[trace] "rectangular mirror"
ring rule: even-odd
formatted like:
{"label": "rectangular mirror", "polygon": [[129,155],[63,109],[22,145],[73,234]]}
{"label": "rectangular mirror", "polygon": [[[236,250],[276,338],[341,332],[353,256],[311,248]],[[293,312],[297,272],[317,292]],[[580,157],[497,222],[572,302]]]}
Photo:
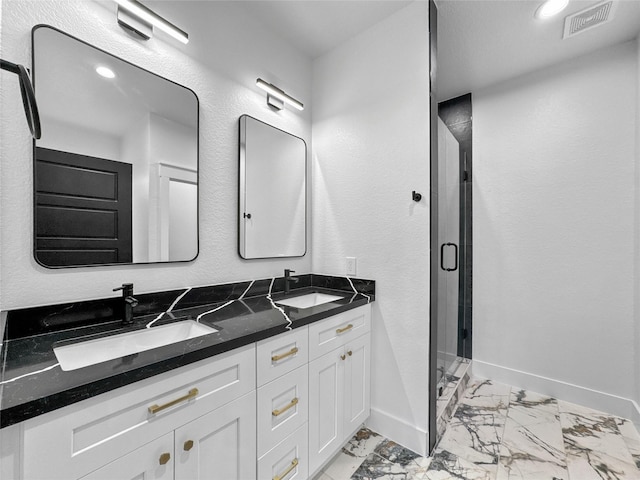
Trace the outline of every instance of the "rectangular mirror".
{"label": "rectangular mirror", "polygon": [[239,253],[242,258],[248,259],[304,256],[306,252],[306,186],[307,152],[304,140],[244,114],[240,119],[239,194]]}
{"label": "rectangular mirror", "polygon": [[193,91],[136,66],[51,27],[38,25],[32,31],[34,84],[42,122],[42,138],[34,144],[34,256],[44,267],[57,267],[185,261],[193,260],[198,255],[198,140],[199,102]]}

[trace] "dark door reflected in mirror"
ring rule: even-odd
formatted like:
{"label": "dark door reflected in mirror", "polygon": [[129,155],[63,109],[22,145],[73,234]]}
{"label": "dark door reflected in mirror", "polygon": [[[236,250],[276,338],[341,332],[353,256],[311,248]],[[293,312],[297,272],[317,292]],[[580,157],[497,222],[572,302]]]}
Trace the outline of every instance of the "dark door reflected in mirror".
{"label": "dark door reflected in mirror", "polygon": [[57,267],[185,261],[193,260],[198,253],[198,100],[193,91],[138,67],[51,27],[39,26],[33,28],[33,61],[35,90],[42,122],[42,138],[34,143],[34,254],[37,261],[47,267]]}

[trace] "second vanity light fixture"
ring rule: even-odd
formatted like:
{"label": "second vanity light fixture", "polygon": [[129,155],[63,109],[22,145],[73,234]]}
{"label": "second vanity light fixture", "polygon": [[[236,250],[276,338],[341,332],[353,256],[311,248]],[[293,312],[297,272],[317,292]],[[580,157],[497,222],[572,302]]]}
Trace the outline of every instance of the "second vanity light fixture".
{"label": "second vanity light fixture", "polygon": [[118,23],[127,30],[134,33],[141,38],[147,40],[151,38],[154,26],[168,34],[186,45],[189,41],[188,34],[136,0],[114,0],[118,6],[117,15]]}
{"label": "second vanity light fixture", "polygon": [[286,103],[301,111],[305,108],[301,102],[287,94],[282,90],[272,84],[266,82],[259,78],[256,81],[256,85],[267,92],[267,103],[278,110],[282,110],[284,107],[284,103]]}

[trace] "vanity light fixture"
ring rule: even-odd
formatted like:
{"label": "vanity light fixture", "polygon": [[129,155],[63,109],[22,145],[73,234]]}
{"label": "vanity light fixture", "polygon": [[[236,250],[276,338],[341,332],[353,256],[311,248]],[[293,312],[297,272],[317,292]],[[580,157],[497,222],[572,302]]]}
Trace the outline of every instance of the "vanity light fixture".
{"label": "vanity light fixture", "polygon": [[267,92],[267,103],[280,111],[284,108],[284,103],[287,103],[301,111],[305,108],[301,102],[287,94],[282,90],[277,87],[259,78],[256,81],[256,85]]}
{"label": "vanity light fixture", "polygon": [[97,73],[101,76],[108,79],[112,79],[116,76],[114,72],[110,68],[103,66],[99,66],[95,68],[96,72]]}
{"label": "vanity light fixture", "polygon": [[555,16],[567,7],[569,0],[546,0],[543,4],[539,6],[535,13],[535,17],[542,20]]}
{"label": "vanity light fixture", "polygon": [[168,34],[186,45],[189,41],[188,34],[151,10],[136,0],[113,0],[118,4],[117,17],[118,23],[127,30],[134,33],[141,38],[148,40],[152,35],[154,26]]}

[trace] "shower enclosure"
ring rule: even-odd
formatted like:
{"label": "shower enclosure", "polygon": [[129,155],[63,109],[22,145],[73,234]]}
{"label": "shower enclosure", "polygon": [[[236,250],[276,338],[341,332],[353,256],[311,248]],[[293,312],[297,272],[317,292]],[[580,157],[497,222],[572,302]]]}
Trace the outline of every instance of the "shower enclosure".
{"label": "shower enclosure", "polygon": [[438,117],[438,233],[439,255],[437,322],[438,322],[437,351],[437,369],[438,397],[442,396],[449,377],[455,372],[458,360],[459,315],[460,251],[461,246],[460,237],[460,194],[461,190],[459,156],[459,143],[442,120]]}
{"label": "shower enclosure", "polygon": [[467,360],[471,358],[471,335],[472,293],[471,288],[472,260],[471,195],[472,139],[471,94],[438,103],[437,108],[436,127],[432,133],[432,142],[437,144],[437,150],[432,151],[431,167],[432,185],[432,217],[431,264],[432,295],[431,320],[432,324],[430,390],[430,408],[432,437],[429,444],[432,448],[447,421],[457,397],[454,393],[458,388]]}

